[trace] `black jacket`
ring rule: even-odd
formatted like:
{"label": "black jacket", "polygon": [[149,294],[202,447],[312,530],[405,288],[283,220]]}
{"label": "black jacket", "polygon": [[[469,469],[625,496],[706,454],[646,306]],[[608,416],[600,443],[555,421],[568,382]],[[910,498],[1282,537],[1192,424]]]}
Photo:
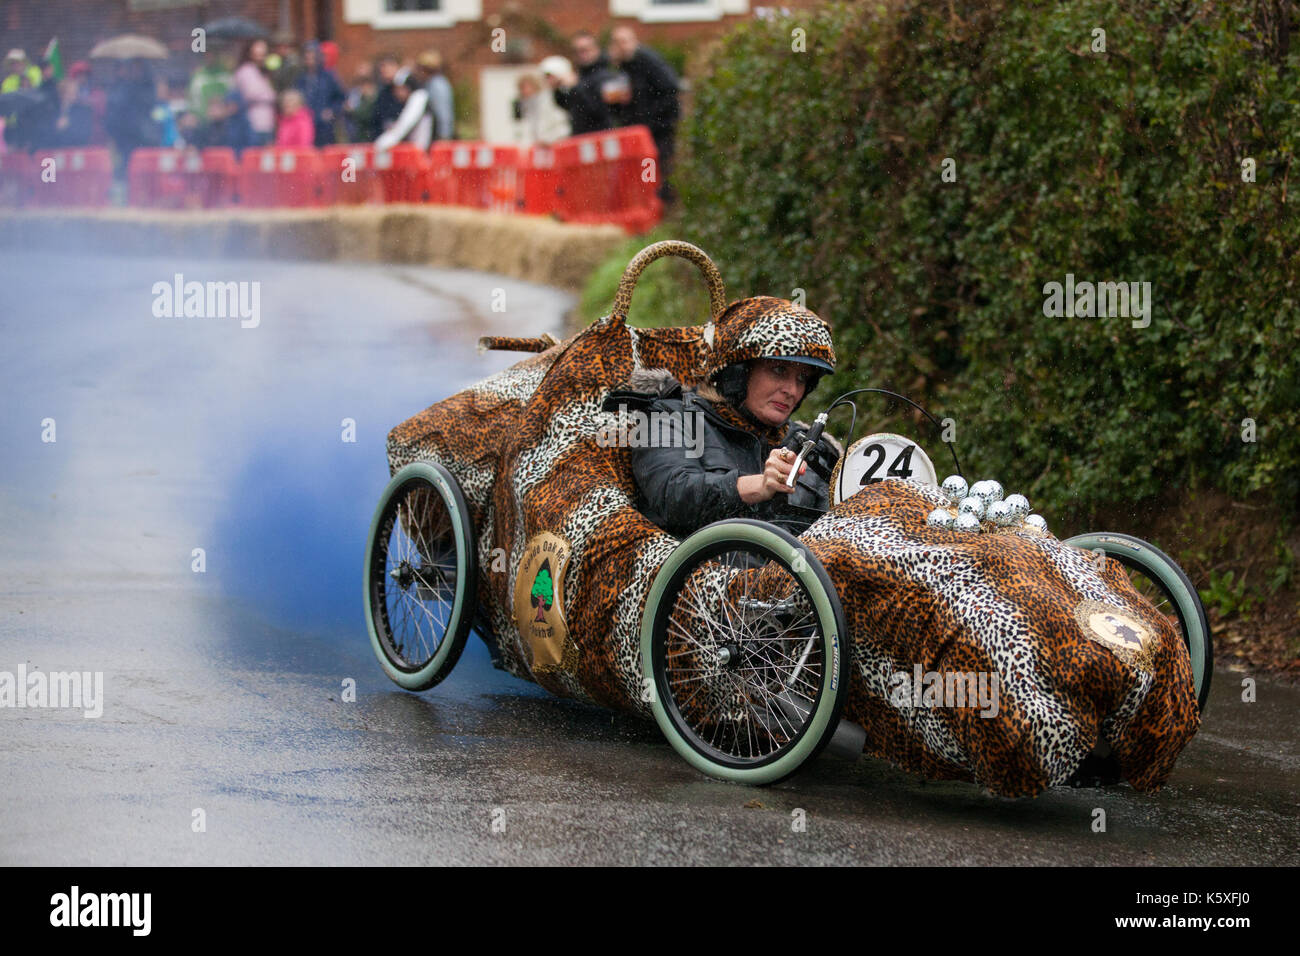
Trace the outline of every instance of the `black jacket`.
{"label": "black jacket", "polygon": [[554,99],[557,105],[566,110],[570,116],[572,136],[611,129],[613,125],[609,108],[603,98],[602,85],[613,76],[607,59],[603,55],[599,60],[578,69],[578,83],[568,90],[554,89]]}
{"label": "black jacket", "polygon": [[403,109],[403,104],[399,102],[394,92],[392,84],[385,84],[379,89],[376,99],[372,116],[372,124],[375,131],[375,138],[387,130],[399,117]]}
{"label": "black jacket", "polygon": [[628,75],[632,94],[630,103],[615,108],[615,119],[622,125],[647,125],[657,141],[674,130],[680,116],[678,79],[669,64],[654,51],[644,46],[639,46],[633,57],[621,65],[621,69]]}
{"label": "black jacket", "polygon": [[654,523],[676,537],[683,538],[710,523],[735,516],[771,521],[781,516],[787,505],[824,511],[828,506],[828,485],[810,469],[799,480],[788,501],[775,499],[753,505],[743,503],[736,484],[741,476],[762,473],[772,448],[756,435],[729,424],[720,417],[709,400],[682,385],[662,369],[637,372],[627,387],[611,392],[604,404],[604,411],[618,415],[621,406],[632,412],[661,416],[650,420],[649,440],[631,442],[632,466],[638,489],[638,509]]}

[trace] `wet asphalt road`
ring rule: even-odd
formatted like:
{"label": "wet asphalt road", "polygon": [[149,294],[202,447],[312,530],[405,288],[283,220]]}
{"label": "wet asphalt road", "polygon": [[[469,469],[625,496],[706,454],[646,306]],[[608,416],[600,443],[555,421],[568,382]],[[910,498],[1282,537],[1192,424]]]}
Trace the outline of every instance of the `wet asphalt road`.
{"label": "wet asphalt road", "polygon": [[[1169,787],[1152,796],[1122,788],[1055,791],[1034,800],[1000,800],[965,784],[925,784],[882,763],[820,761],[784,785],[756,791],[705,779],[677,758],[652,725],[552,696],[494,669],[476,637],[451,678],[428,694],[408,695],[386,681],[371,655],[361,609],[361,563],[370,513],[387,479],[383,436],[394,423],[519,357],[474,351],[478,334],[556,332],[569,296],[500,277],[415,267],[57,257],[23,253],[0,262],[0,389],[0,671],[103,671],[103,716],[93,720],[67,709],[0,709],[0,864],[854,863],[1071,864],[1300,864],[1300,691],[1260,679],[1256,704],[1239,701],[1241,674],[1219,670],[1204,728],[1184,753]],[[152,315],[152,285],[181,272],[187,280],[260,281],[260,325],[244,330],[236,319],[164,319]],[[506,313],[490,311],[496,288],[506,289]],[[1094,808],[1106,810],[1107,832],[1093,832]],[[341,441],[345,418],[356,420],[356,442]],[[206,571],[192,571],[193,548],[205,549]],[[55,442],[42,442],[43,420],[54,419]],[[345,680],[356,680],[356,702],[342,700]],[[807,815],[803,832],[791,827],[796,810]]]}

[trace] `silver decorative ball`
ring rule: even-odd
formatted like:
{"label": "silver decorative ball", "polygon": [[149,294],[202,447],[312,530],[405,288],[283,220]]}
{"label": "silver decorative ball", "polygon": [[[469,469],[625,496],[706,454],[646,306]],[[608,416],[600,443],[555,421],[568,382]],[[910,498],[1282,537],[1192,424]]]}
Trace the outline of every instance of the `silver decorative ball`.
{"label": "silver decorative ball", "polygon": [[1047,530],[1047,522],[1041,515],[1035,514],[1030,514],[1024,521],[1025,525],[1046,532]]}
{"label": "silver decorative ball", "polygon": [[987,505],[1002,498],[1003,492],[1002,486],[996,481],[987,479],[976,482],[970,489],[969,496],[981,498]]}
{"label": "silver decorative ball", "polygon": [[950,475],[942,482],[942,489],[949,499],[955,505],[968,495],[968,486],[966,480],[958,475]]}
{"label": "silver decorative ball", "polygon": [[980,531],[980,520],[968,511],[959,514],[956,519],[954,524],[954,528],[959,531]]}
{"label": "silver decorative ball", "polygon": [[950,529],[954,526],[955,519],[951,512],[943,508],[935,508],[927,517],[927,523],[932,526],[944,529]]}
{"label": "silver decorative ball", "polygon": [[998,500],[989,505],[987,515],[988,519],[999,526],[1006,526],[1011,524],[1015,516],[1009,505],[1004,501]]}
{"label": "silver decorative ball", "polygon": [[1012,510],[1016,518],[1022,518],[1030,513],[1030,506],[1026,497],[1020,494],[1013,494],[1005,498],[1005,502]]}
{"label": "silver decorative ball", "polygon": [[962,499],[958,507],[959,515],[971,515],[977,522],[984,518],[986,506],[983,498],[976,496],[974,494]]}

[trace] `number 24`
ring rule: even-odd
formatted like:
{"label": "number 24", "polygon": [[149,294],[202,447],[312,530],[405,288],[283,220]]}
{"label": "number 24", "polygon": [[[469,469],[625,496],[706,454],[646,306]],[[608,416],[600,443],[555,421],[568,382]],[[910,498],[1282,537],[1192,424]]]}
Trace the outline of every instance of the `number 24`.
{"label": "number 24", "polygon": [[864,485],[882,480],[886,477],[912,478],[911,459],[914,446],[908,445],[901,450],[890,465],[884,476],[876,475],[886,457],[886,450],[884,446],[876,442],[864,448],[864,456],[874,456],[860,481],[860,485]]}

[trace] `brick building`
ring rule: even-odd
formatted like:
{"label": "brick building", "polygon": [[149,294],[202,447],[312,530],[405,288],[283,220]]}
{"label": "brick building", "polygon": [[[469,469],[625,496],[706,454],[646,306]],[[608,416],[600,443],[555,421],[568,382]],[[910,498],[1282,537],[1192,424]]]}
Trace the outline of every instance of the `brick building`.
{"label": "brick building", "polygon": [[[581,28],[599,34],[621,24],[635,27],[641,40],[680,64],[696,45],[774,7],[747,0],[9,0],[0,7],[0,47],[22,47],[32,56],[40,53],[53,35],[59,38],[65,62],[85,57],[97,41],[122,33],[140,33],[157,39],[174,52],[169,68],[182,75],[199,66],[199,56],[191,52],[191,30],[220,16],[243,15],[273,30],[291,30],[299,40],[313,38],[338,42],[341,52],[338,72],[346,83],[358,66],[390,51],[405,59],[430,48],[442,53],[461,101],[457,111],[463,124],[487,134],[500,127],[517,75],[549,54],[568,54],[568,37]],[[775,6],[795,9],[814,5],[819,0],[776,0]]]}

